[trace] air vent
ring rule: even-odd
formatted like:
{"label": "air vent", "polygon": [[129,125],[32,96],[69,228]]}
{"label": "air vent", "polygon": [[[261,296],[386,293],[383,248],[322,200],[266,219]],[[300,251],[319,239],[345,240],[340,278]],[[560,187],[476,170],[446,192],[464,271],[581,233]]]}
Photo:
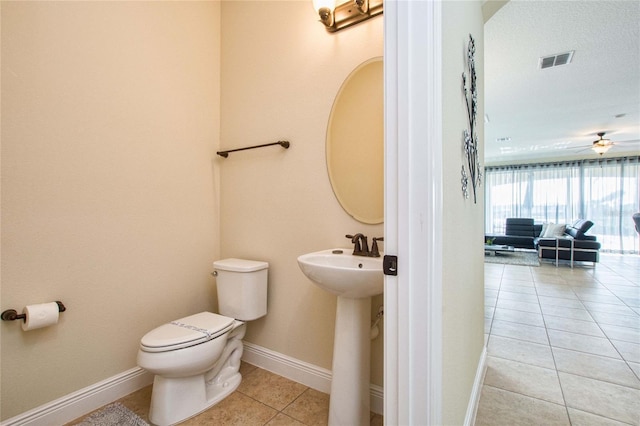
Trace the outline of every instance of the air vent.
{"label": "air vent", "polygon": [[567,52],[549,56],[539,58],[539,65],[540,69],[544,69],[562,65],[565,65],[570,63],[573,57],[574,51],[569,51],[571,52]]}

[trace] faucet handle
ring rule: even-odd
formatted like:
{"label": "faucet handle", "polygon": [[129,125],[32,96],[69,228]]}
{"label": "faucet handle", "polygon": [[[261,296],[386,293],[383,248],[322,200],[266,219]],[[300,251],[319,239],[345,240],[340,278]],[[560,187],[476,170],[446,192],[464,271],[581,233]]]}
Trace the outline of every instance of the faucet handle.
{"label": "faucet handle", "polygon": [[361,248],[360,241],[359,239],[356,239],[356,236],[347,234],[345,237],[348,238],[355,244],[354,249],[354,253],[357,252],[361,252]]}
{"label": "faucet handle", "polygon": [[377,242],[380,241],[384,241],[384,238],[382,237],[374,237],[373,240],[371,252],[371,256],[374,257],[380,257],[380,255]]}

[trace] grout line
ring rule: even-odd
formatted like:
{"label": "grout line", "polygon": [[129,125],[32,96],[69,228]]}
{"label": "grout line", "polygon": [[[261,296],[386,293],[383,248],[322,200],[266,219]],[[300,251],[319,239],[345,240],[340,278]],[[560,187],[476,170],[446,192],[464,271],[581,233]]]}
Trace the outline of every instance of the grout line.
{"label": "grout line", "polygon": [[[634,330],[634,328],[618,324],[608,324],[599,322],[585,303],[600,303],[597,297],[592,297],[593,300],[582,300],[579,295],[581,293],[580,288],[601,288],[607,290],[610,294],[605,296],[612,295],[623,304],[619,305],[613,304],[617,306],[624,306],[630,310],[639,317],[638,309],[631,306],[627,303],[607,285],[607,276],[621,276],[617,270],[621,270],[620,268],[612,269],[601,258],[601,266],[597,269],[593,268],[585,272],[584,280],[580,280],[580,276],[576,272],[582,273],[582,269],[578,267],[571,270],[557,270],[547,275],[561,278],[561,280],[554,279],[554,281],[564,281],[564,283],[544,283],[545,268],[542,263],[540,268],[534,271],[532,267],[527,267],[527,271],[532,274],[534,281],[533,283],[547,339],[547,344],[538,343],[506,336],[500,336],[528,343],[541,345],[549,347],[551,353],[558,382],[569,422],[571,422],[571,418],[569,414],[569,409],[560,377],[555,355],[551,341],[549,334],[550,330],[556,331],[594,338],[606,339],[609,344],[614,347],[620,358],[614,358],[599,354],[585,352],[570,348],[564,348],[556,347],[565,350],[615,360],[623,361],[627,367],[636,378],[640,379],[638,373],[629,365],[630,361],[627,360],[613,343],[612,340],[603,329],[603,325],[609,325],[627,328]],[[602,336],[594,336],[578,332],[562,330],[557,330],[548,326],[546,317],[567,318],[562,316],[545,314],[542,308],[541,297],[557,299],[576,300],[591,320],[575,318],[568,318],[575,321],[581,321],[587,323],[594,323],[602,333]],[[513,273],[509,277],[505,277],[503,268],[503,273],[500,277],[500,283],[497,289],[497,295],[491,320],[491,326],[488,332],[487,341],[487,347],[490,340],[493,335],[499,336],[493,332],[496,319],[496,312],[502,291],[509,291],[503,287],[503,281],[508,278],[513,280]],[[544,284],[554,288],[561,286],[570,290],[575,299],[567,299],[564,297],[555,295],[551,296],[539,293],[539,286]],[[636,389],[634,387],[573,373],[566,373],[576,376],[624,387],[631,389]],[[483,384],[483,386],[491,387],[541,401],[553,403],[549,401],[544,400],[521,393]],[[516,321],[500,319],[502,321],[532,327],[541,327]],[[503,359],[528,365],[533,365],[528,363],[498,356],[492,354],[491,357]],[[535,313],[508,308],[499,308],[517,312],[521,312],[536,315]],[[586,286],[575,285],[588,280],[593,282]],[[589,413],[604,419],[611,419],[600,414],[594,413]],[[624,265],[631,269],[638,268],[636,264],[632,265]],[[629,285],[629,289],[632,291],[640,286]],[[627,316],[632,317],[637,316],[628,313]],[[617,283],[609,285],[622,285]],[[567,309],[573,309],[569,307],[563,307]],[[619,313],[616,315],[625,315]],[[632,344],[636,342],[628,342]],[[545,367],[536,366],[541,368]]]}
{"label": "grout line", "polygon": [[[563,407],[563,404],[558,404],[558,403],[536,397],[511,390],[506,389],[499,387],[491,385],[486,385],[486,384],[482,386],[484,386],[488,388],[498,389],[498,390],[516,395],[518,395],[535,400],[555,405],[559,407]],[[565,409],[566,407],[566,402],[564,405]],[[568,413],[567,411],[567,415],[568,417]]]}
{"label": "grout line", "polygon": [[542,307],[540,301],[540,295],[536,286],[536,295],[538,299],[538,303],[541,311],[545,332],[554,366],[555,374],[560,392],[562,396],[563,404],[566,412],[567,418],[571,424],[571,418],[566,398],[564,389],[561,382],[557,363],[555,354],[552,347],[551,343],[551,339],[549,334],[549,330],[545,316],[542,310]]}
{"label": "grout line", "polygon": [[494,325],[495,317],[497,306],[498,301],[502,285],[502,281],[504,276],[504,265],[502,265],[498,287],[496,290],[496,296],[491,317],[491,324],[487,333],[487,338],[485,344],[486,347],[488,348],[491,339],[493,327]]}
{"label": "grout line", "polygon": [[[288,417],[293,419],[298,422],[306,425],[306,423],[300,419],[296,418],[289,414],[284,413],[284,410],[293,404],[297,400],[305,393],[311,388],[305,385],[305,389],[290,402],[285,405],[281,410],[267,404],[266,403],[239,390],[235,391],[267,407],[276,411],[276,413],[268,420],[262,425],[264,426],[268,425],[272,421],[280,414],[282,414]],[[258,370],[262,370],[267,372],[275,376],[279,375],[275,374],[254,365],[255,368],[250,371],[247,375],[248,376]]]}

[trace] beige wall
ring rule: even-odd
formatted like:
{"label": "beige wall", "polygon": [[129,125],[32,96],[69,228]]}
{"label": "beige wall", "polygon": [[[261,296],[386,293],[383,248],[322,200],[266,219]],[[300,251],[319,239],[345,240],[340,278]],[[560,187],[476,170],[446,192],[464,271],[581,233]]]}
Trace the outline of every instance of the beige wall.
{"label": "beige wall", "polygon": [[[343,81],[357,65],[373,57],[382,55],[382,18],[378,17],[336,34],[328,34],[318,20],[310,1],[282,2],[278,1],[252,2],[223,2],[222,9],[222,81],[221,146],[228,149],[286,139],[291,142],[291,149],[273,147],[233,154],[216,162],[221,174],[221,256],[264,260],[270,262],[268,314],[264,318],[249,324],[246,340],[267,348],[327,369],[331,368],[336,297],[318,288],[302,274],[296,262],[298,255],[332,247],[350,247],[344,234],[360,232],[371,237],[383,235],[382,225],[362,225],[343,212],[331,189],[325,163],[325,135],[332,103]],[[372,382],[382,385],[382,335],[372,343]],[[376,312],[383,299],[374,297],[373,308]]]}
{"label": "beige wall", "polygon": [[2,257],[1,310],[60,299],[69,307],[57,326],[23,333],[18,323],[1,322],[2,420],[10,417],[135,367],[139,337],[163,322],[215,306],[211,262],[218,257],[218,183],[213,162],[219,134],[219,2],[2,2]]}
{"label": "beige wall", "polygon": [[[69,306],[57,326],[24,333],[16,323],[1,323],[2,420],[134,367],[139,337],[158,324],[200,310],[215,308],[211,260],[232,256],[269,261],[269,314],[250,324],[246,340],[329,370],[332,356],[335,297],[315,287],[297,268],[297,255],[334,246],[348,247],[345,233],[362,232],[371,237],[382,235],[382,225],[360,225],[342,210],[331,189],[325,165],[324,140],[331,104],[345,77],[359,64],[382,53],[382,17],[336,34],[326,34],[308,2],[56,2],[2,2],[2,256],[1,309],[59,299]],[[464,18],[477,4],[444,2],[444,141],[446,223],[443,234],[469,237],[470,244],[460,247],[456,238],[444,240],[444,418],[451,424],[461,424],[482,345],[482,258],[477,256],[482,230],[482,200],[476,205],[460,197],[460,135],[465,126],[460,93],[463,51],[470,30],[482,46],[482,19]],[[290,150],[274,147],[217,157],[218,140],[225,149],[285,139],[292,143]],[[382,384],[382,333],[372,347],[372,383]],[[373,311],[383,302],[380,296],[374,299]]]}
{"label": "beige wall", "polygon": [[465,60],[469,35],[472,34],[476,42],[476,65],[478,92],[477,130],[480,142],[483,148],[484,116],[483,53],[483,21],[480,1],[458,2],[445,1],[443,5],[443,88],[443,130],[444,180],[443,277],[443,424],[463,424],[477,367],[484,343],[484,265],[482,256],[484,203],[483,191],[485,186],[479,186],[478,203],[474,205],[471,193],[469,199],[463,199],[461,191],[461,167],[465,158],[462,153],[462,131],[467,128],[466,109],[461,88],[461,73],[467,70]]}
{"label": "beige wall", "polygon": [[[155,325],[198,310],[213,309],[214,286],[209,274],[212,259],[236,256],[270,261],[269,316],[250,325],[246,340],[326,368],[331,367],[335,298],[315,287],[301,274],[294,259],[300,254],[329,247],[349,245],[343,234],[361,231],[372,237],[382,235],[382,226],[361,225],[342,211],[330,188],[324,160],[324,137],[332,101],[344,78],[361,62],[382,54],[382,18],[377,18],[353,30],[327,35],[308,2],[165,2],[52,3],[2,2],[2,309],[59,299],[69,307],[56,327],[23,333],[17,323],[2,323],[2,416],[3,420],[133,367],[139,338]],[[225,160],[215,157],[220,133],[224,149],[288,138],[293,144],[287,152],[277,147],[236,154]],[[382,335],[373,343],[373,383],[382,383]],[[224,16],[224,52],[220,53],[220,7]],[[219,89],[221,61],[223,93]],[[383,302],[378,296],[373,309]]]}

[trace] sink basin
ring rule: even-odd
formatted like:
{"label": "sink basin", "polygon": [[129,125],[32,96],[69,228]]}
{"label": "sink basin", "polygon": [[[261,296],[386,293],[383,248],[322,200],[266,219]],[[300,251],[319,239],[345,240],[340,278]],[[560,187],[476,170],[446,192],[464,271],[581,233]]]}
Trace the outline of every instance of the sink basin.
{"label": "sink basin", "polygon": [[318,286],[335,295],[350,298],[365,298],[383,293],[382,255],[376,258],[372,257],[354,256],[351,249],[338,248],[325,250],[302,255],[297,258],[299,266],[303,273]]}
{"label": "sink basin", "polygon": [[297,260],[302,272],[319,287],[337,296],[334,348],[328,422],[329,426],[344,425],[368,425],[370,421],[370,338],[371,316],[371,296],[383,294],[383,284],[382,257],[353,256],[352,249],[342,249],[338,248],[320,251],[299,256]]}

